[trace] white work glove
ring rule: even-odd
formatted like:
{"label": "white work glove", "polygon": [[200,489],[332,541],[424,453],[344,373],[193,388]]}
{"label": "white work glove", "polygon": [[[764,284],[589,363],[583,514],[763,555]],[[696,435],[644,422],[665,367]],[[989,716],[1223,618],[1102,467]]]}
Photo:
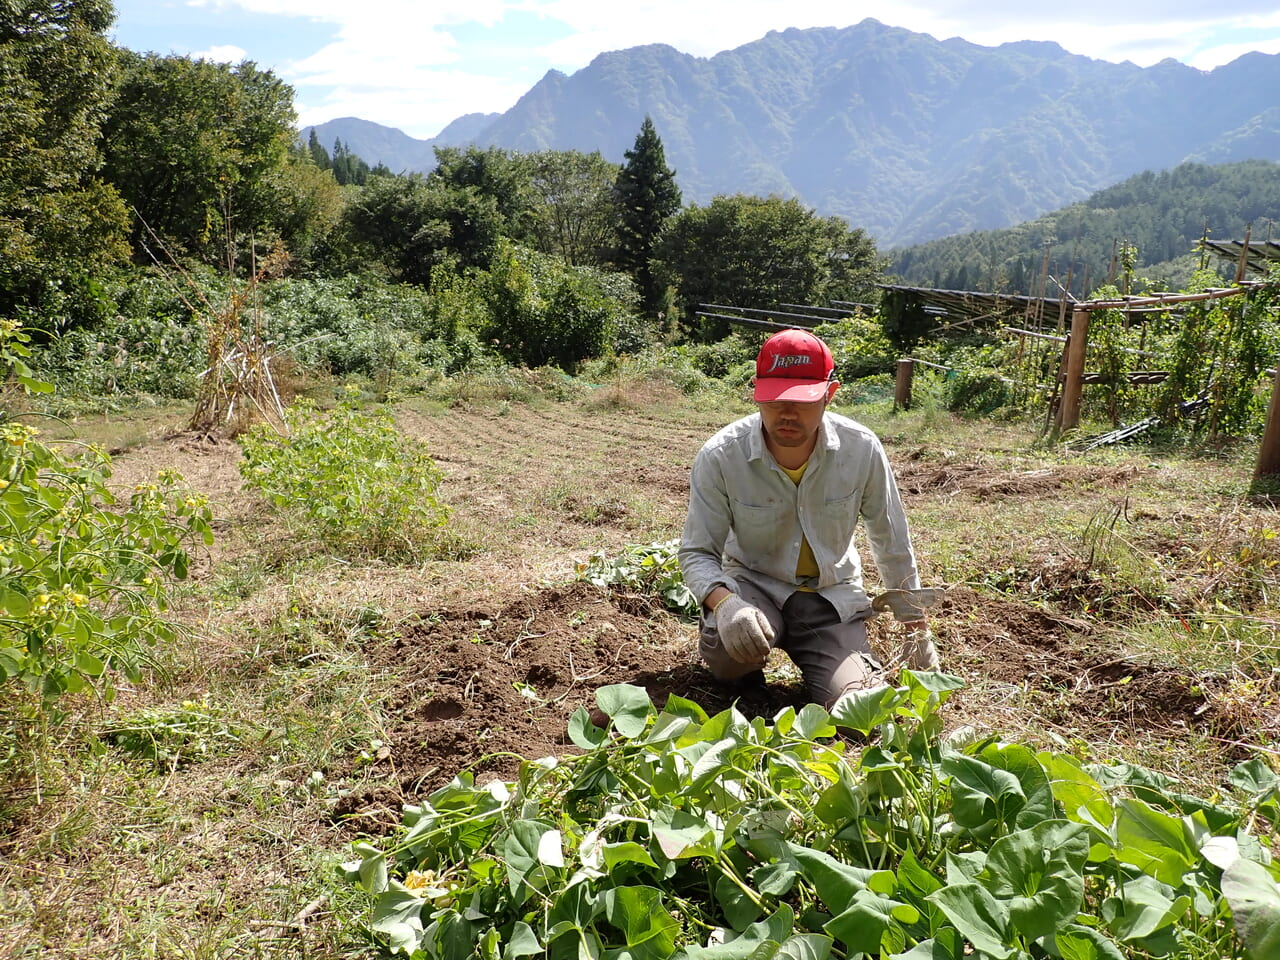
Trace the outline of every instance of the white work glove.
{"label": "white work glove", "polygon": [[891,609],[896,620],[903,622],[922,620],[927,609],[937,604],[945,594],[944,588],[919,588],[912,590],[897,589],[885,591],[873,598],[871,602],[872,610],[876,613],[881,613]]}
{"label": "white work glove", "polygon": [[730,594],[719,603],[714,611],[716,628],[725,649],[734,660],[746,664],[762,664],[767,660],[774,636],[773,629],[764,613],[735,594]]}
{"label": "white work glove", "polygon": [[902,651],[902,659],[913,671],[938,671],[941,666],[941,660],[931,632],[928,627],[920,627],[910,632],[904,641]]}

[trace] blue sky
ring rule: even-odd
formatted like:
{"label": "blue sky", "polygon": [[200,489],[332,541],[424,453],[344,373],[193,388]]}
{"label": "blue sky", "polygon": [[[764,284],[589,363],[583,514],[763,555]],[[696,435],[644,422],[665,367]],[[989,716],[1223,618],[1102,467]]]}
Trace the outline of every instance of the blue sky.
{"label": "blue sky", "polygon": [[710,56],[788,27],[849,26],[867,17],[943,39],[956,36],[984,46],[1025,39],[1056,41],[1072,53],[1148,66],[1169,56],[1205,71],[1249,52],[1280,53],[1280,6],[1273,0],[1243,0],[1215,6],[1199,0],[1078,0],[1073,4],[1044,4],[1022,0],[875,0],[859,3],[842,0],[497,0],[115,0],[117,20],[110,33],[117,44],[139,51],[199,56],[231,62],[248,59],[275,72],[295,87],[300,126],[352,115],[397,128],[419,139],[434,136],[450,121],[468,112],[504,112],[551,68],[571,73],[586,66],[598,53],[649,43],[665,43],[695,56]]}

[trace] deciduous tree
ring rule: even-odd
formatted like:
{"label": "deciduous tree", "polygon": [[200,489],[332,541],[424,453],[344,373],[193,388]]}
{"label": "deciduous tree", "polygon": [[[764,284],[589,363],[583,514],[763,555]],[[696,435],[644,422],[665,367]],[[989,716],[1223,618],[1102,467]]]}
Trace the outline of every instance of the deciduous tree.
{"label": "deciduous tree", "polygon": [[608,161],[598,152],[587,154],[577,151],[546,150],[530,155],[533,212],[531,229],[532,237],[541,251],[562,256],[569,264],[599,266],[606,264],[617,241],[616,207],[613,202],[613,187],[620,171],[618,165]]}
{"label": "deciduous tree", "polygon": [[462,266],[488,266],[505,223],[494,199],[469,186],[453,186],[415,174],[404,176],[373,177],[348,206],[344,217],[353,238],[375,259],[382,262],[398,280],[429,286],[433,267],[450,261]]}
{"label": "deciduous tree", "polygon": [[[883,262],[869,237],[862,230],[850,230],[840,218],[821,218],[795,199],[742,195],[716,196],[707,207],[692,206],[672,219],[655,253],[658,278],[677,287],[686,316],[692,315],[700,302],[766,308],[782,303],[814,303],[826,298],[843,299],[871,296]],[[728,330],[723,321],[709,321],[698,327],[698,336],[708,340],[720,339]]]}
{"label": "deciduous tree", "polygon": [[44,327],[61,326],[91,317],[98,308],[95,277],[128,255],[122,239],[127,215],[117,193],[97,176],[100,161],[98,133],[115,67],[115,53],[103,35],[114,17],[109,0],[8,0],[0,5],[0,319],[20,315],[25,323]]}
{"label": "deciduous tree", "polygon": [[[276,231],[281,172],[288,161],[288,149],[295,137],[292,87],[248,60],[234,67],[201,59],[125,52],[118,96],[105,126],[106,175],[145,222],[175,252],[191,253],[217,260],[223,256],[229,215],[231,234]],[[148,229],[139,223],[134,226],[133,240],[139,247],[148,237]]]}

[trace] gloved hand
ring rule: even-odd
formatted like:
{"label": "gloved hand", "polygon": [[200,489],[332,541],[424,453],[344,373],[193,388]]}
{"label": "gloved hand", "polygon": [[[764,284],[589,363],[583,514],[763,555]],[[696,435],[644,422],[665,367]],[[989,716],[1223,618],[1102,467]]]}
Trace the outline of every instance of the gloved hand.
{"label": "gloved hand", "polygon": [[871,600],[872,610],[878,614],[891,609],[896,620],[903,622],[909,622],[922,619],[926,609],[938,603],[946,593],[944,588],[921,588],[912,590],[886,590]]}
{"label": "gloved hand", "polygon": [[735,594],[731,594],[719,603],[715,611],[715,623],[723,646],[733,659],[746,664],[763,664],[769,654],[774,634],[772,627],[764,613]]}
{"label": "gloved hand", "polygon": [[913,671],[935,671],[941,668],[941,660],[931,632],[927,627],[920,627],[910,632],[903,643],[902,658]]}

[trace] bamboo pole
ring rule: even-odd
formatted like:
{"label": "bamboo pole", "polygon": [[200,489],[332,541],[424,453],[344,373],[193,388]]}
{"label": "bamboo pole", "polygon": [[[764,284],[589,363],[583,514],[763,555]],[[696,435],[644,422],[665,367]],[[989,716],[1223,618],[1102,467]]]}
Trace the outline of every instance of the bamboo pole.
{"label": "bamboo pole", "polygon": [[1202,301],[1240,295],[1261,284],[1257,281],[1245,281],[1239,287],[1217,288],[1193,294],[1161,295],[1104,300],[1083,301],[1074,305],[1074,309],[1090,311],[1106,309],[1120,309]]}

